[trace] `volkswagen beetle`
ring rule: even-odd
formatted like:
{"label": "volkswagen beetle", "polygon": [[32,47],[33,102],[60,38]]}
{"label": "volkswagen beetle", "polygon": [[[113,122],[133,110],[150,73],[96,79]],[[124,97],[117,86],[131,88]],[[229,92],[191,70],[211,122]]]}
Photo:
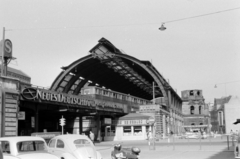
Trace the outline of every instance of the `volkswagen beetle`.
{"label": "volkswagen beetle", "polygon": [[40,137],[37,137],[25,136],[23,137],[1,137],[0,139],[1,147],[4,159],[6,158],[7,159],[59,159],[54,155],[50,154],[47,149],[47,145],[44,139]]}
{"label": "volkswagen beetle", "polygon": [[60,158],[61,159],[102,159],[101,154],[97,151],[96,150],[94,145],[90,139],[86,136],[84,135],[68,134],[66,135],[62,135],[56,136],[50,140],[49,144],[48,145],[48,149],[49,153],[53,154]]}

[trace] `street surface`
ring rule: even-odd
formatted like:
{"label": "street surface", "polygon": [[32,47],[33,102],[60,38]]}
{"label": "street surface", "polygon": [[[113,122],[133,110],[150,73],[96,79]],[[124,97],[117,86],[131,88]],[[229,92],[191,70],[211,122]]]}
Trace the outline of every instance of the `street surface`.
{"label": "street surface", "polygon": [[133,146],[141,148],[140,159],[233,159],[234,157],[232,141],[227,142],[227,137],[220,138],[222,137],[218,137],[216,138],[206,139],[202,140],[196,139],[173,139],[170,140],[166,139],[156,141],[155,150],[153,150],[154,146],[149,146],[147,140],[135,141],[108,141],[97,143],[95,145],[97,149],[102,155],[103,159],[111,159],[111,152],[113,149],[113,143],[122,143],[122,147],[129,148]]}

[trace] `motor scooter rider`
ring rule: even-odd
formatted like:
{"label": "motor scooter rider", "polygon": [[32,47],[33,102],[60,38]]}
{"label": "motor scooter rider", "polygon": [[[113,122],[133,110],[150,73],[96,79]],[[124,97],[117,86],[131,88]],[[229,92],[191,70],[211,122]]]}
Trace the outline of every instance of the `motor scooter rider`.
{"label": "motor scooter rider", "polygon": [[117,159],[126,158],[125,155],[126,157],[126,153],[121,149],[122,147],[122,145],[118,143],[119,144],[115,144],[114,147],[114,149],[111,153],[111,158],[113,159]]}

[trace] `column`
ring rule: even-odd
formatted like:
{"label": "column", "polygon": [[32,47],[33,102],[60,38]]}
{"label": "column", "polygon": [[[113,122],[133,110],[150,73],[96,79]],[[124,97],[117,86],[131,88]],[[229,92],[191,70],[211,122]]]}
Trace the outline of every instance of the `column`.
{"label": "column", "polygon": [[79,114],[79,134],[82,134],[83,130],[82,132],[83,129],[82,128],[82,116],[83,115]]}
{"label": "column", "polygon": [[[98,131],[101,131],[101,124],[100,119],[100,115],[101,114],[97,113],[96,118],[97,118],[96,123],[97,125],[96,126],[97,128],[95,136],[95,141],[96,139],[97,141],[98,137],[100,142],[100,132]],[[116,128],[115,131],[116,133]],[[115,133],[115,135],[116,135],[116,134]]]}
{"label": "column", "polygon": [[163,125],[163,136],[161,137],[165,138],[166,130],[166,115],[164,113],[162,117],[163,123],[162,121]]}
{"label": "column", "polygon": [[39,132],[39,107],[37,103],[35,107],[36,108],[35,111],[35,132]]}

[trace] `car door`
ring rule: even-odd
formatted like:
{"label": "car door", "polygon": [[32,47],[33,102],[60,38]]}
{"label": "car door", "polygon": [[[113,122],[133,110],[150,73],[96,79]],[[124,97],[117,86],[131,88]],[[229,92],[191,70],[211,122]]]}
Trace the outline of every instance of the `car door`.
{"label": "car door", "polygon": [[57,155],[55,153],[56,139],[53,139],[49,142],[48,147],[48,152],[52,154]]}

